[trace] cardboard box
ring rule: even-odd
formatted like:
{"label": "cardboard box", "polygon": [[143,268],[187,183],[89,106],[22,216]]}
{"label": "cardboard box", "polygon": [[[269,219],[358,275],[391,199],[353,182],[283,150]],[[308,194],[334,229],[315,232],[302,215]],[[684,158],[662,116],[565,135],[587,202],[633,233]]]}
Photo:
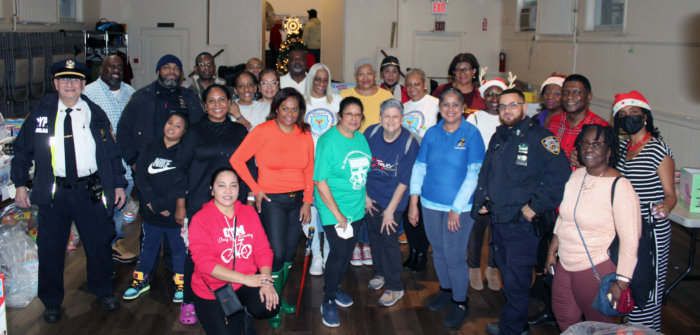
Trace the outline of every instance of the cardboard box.
{"label": "cardboard box", "polygon": [[700,213],[700,169],[692,168],[681,168],[680,187],[680,199],[682,204],[688,209],[690,213]]}

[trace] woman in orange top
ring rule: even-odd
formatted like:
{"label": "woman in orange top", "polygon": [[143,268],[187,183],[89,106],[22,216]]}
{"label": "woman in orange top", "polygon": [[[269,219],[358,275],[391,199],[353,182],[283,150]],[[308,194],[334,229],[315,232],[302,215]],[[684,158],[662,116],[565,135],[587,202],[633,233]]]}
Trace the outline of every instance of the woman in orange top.
{"label": "woman in orange top", "polygon": [[[246,137],[230,159],[231,164],[241,178],[252,190],[259,215],[274,254],[272,272],[275,287],[280,296],[294,259],[297,245],[302,233],[302,225],[311,222],[310,207],[312,203],[313,188],[314,148],[309,125],[304,122],[305,105],[303,96],[293,88],[284,88],[274,96],[268,120],[254,128]],[[245,163],[254,156],[257,163],[259,176],[256,183]],[[281,299],[281,312],[294,313],[296,308]],[[281,316],[277,315],[268,321],[274,329],[281,325]]]}

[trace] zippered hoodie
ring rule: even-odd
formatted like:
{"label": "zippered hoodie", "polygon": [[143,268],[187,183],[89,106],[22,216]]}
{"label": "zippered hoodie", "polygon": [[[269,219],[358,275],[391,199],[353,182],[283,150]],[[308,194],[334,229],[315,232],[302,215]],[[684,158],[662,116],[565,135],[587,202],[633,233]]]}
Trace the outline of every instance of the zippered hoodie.
{"label": "zippered hoodie", "polygon": [[[266,266],[272,267],[273,253],[259,218],[253,207],[241,204],[239,200],[234,203],[234,218],[227,218],[216,206],[212,200],[203,205],[202,209],[195,214],[189,226],[189,248],[195,267],[191,284],[193,291],[199,298],[212,300],[216,299],[207,286],[208,284],[212,291],[219,288],[228,282],[217,280],[211,276],[214,267],[218,264],[230,269],[233,263],[234,223],[236,224],[235,233],[235,271],[248,275],[256,273],[259,268]],[[232,283],[234,290],[240,288],[242,284]]]}

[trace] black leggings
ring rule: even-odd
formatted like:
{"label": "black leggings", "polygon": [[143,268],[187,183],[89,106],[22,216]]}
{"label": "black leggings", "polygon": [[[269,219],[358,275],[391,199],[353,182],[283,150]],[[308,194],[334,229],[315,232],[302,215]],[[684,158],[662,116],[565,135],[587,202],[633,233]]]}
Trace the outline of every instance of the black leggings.
{"label": "black leggings", "polygon": [[184,277],[183,300],[183,304],[192,304],[194,300],[195,295],[192,290],[191,285],[192,276],[194,272],[194,264],[189,251],[188,251],[185,259],[184,272]]}
{"label": "black leggings", "polygon": [[423,220],[422,209],[421,205],[419,200],[418,206],[419,212],[419,220],[418,224],[415,228],[409,223],[408,216],[408,208],[404,211],[402,216],[403,222],[404,232],[405,232],[409,247],[409,249],[416,249],[417,253],[422,253],[427,256],[427,252],[429,244],[425,231]]}
{"label": "black leggings", "polygon": [[[210,335],[215,334],[242,334],[244,327],[245,317],[245,312],[241,311],[228,318],[228,324],[224,319],[224,315],[220,305],[216,300],[203,299],[195,294],[194,299],[195,310],[198,319],[206,333]],[[260,319],[268,319],[278,314],[279,310],[279,303],[273,310],[269,311],[265,308],[265,303],[260,301],[259,292],[260,288],[255,288],[242,286],[235,292],[244,308],[253,318]]]}
{"label": "black leggings", "polygon": [[303,191],[275,194],[267,194],[271,201],[262,200],[260,218],[272,250],[274,255],[273,262],[272,271],[277,272],[281,270],[285,262],[293,262],[299,240],[302,234],[302,227],[299,218],[299,213],[302,206]]}

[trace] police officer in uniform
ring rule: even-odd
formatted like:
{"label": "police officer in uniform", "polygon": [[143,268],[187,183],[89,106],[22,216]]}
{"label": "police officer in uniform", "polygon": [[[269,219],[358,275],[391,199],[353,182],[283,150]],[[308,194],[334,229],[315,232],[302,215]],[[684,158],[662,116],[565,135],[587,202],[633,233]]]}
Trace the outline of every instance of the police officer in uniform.
{"label": "police officer in uniform", "polygon": [[495,260],[501,272],[506,300],[498,323],[487,323],[487,333],[492,334],[529,334],[527,322],[527,309],[529,301],[529,290],[532,280],[532,271],[537,259],[537,248],[540,238],[536,233],[532,222],[535,216],[556,209],[562,200],[564,187],[570,173],[569,163],[554,136],[525,115],[525,101],[523,93],[516,89],[509,89],[502,92],[499,99],[499,115],[502,125],[498,127],[490,142],[479,176],[478,186],[474,196],[472,217],[487,213],[491,214],[495,248]]}
{"label": "police officer in uniform", "polygon": [[[47,323],[57,323],[61,317],[61,304],[64,297],[63,279],[64,275],[64,255],[70,232],[71,223],[75,222],[86,253],[88,289],[98,297],[105,310],[116,310],[119,305],[113,293],[112,274],[111,241],[114,235],[114,226],[109,215],[115,205],[120,208],[125,202],[125,172],[107,115],[101,108],[81,94],[85,86],[85,79],[90,70],[86,65],[70,58],[54,64],[51,68],[57,93],[45,95],[26,118],[14,144],[15,155],[11,164],[11,178],[17,188],[15,204],[24,209],[34,204],[38,205],[38,228],[39,282],[38,295],[45,307],[44,318]],[[36,162],[31,198],[27,188],[32,160]]]}

